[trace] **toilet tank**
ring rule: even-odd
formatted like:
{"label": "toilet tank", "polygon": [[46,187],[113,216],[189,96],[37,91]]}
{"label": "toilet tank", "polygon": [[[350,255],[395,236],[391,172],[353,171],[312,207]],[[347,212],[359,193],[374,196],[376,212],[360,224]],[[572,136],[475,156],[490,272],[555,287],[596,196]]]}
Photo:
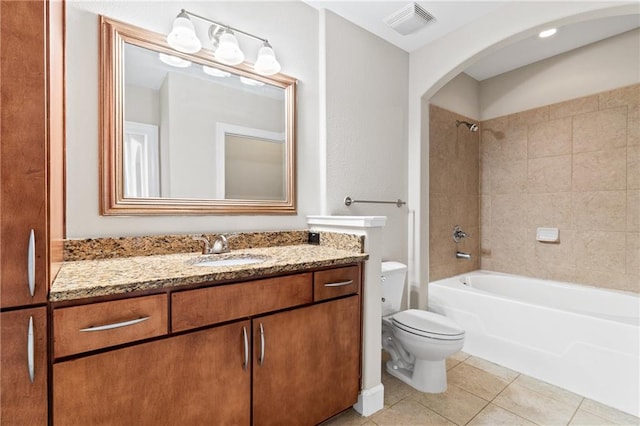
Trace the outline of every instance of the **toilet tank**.
{"label": "toilet tank", "polygon": [[398,262],[387,261],[382,262],[381,273],[382,297],[382,315],[385,316],[401,311],[401,305],[404,292],[407,266]]}

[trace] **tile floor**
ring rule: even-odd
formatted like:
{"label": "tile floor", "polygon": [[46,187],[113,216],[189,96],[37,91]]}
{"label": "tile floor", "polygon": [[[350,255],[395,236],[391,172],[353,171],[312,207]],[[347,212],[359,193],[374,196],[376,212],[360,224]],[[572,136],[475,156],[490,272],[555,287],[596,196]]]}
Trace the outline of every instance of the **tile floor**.
{"label": "tile floor", "polygon": [[640,425],[640,419],[557,387],[526,376],[476,357],[460,352],[447,360],[448,378],[448,390],[441,394],[428,394],[417,391],[389,374],[383,368],[382,381],[385,388],[384,409],[369,417],[362,417],[352,409],[344,412],[323,424],[323,426],[360,425],[372,426],[395,425],[488,425],[492,426],[503,425],[513,426],[526,425]]}

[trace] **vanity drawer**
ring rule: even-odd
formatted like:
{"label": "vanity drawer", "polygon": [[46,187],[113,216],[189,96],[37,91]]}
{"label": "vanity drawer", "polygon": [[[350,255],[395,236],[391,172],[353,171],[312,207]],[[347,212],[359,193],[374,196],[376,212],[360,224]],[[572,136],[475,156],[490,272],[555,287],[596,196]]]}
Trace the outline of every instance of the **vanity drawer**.
{"label": "vanity drawer", "polygon": [[247,317],[312,302],[312,273],[306,273],[246,282],[172,293],[172,331],[174,332]]}
{"label": "vanity drawer", "polygon": [[355,294],[359,292],[360,276],[360,270],[359,266],[352,266],[320,271],[314,273],[314,301],[329,299],[350,294]]}
{"label": "vanity drawer", "polygon": [[168,308],[167,297],[164,293],[160,295],[149,296],[64,308],[54,309],[53,314],[54,344],[54,357],[56,358],[162,335],[167,334],[168,330]]}

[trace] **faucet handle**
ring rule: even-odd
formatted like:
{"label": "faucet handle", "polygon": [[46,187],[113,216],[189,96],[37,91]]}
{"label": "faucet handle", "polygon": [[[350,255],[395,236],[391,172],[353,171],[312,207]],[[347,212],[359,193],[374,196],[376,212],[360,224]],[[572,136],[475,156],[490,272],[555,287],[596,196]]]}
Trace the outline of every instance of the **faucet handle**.
{"label": "faucet handle", "polygon": [[229,247],[227,238],[223,235],[221,233],[215,240],[213,246],[213,250],[212,248],[213,253],[225,253],[229,251]]}
{"label": "faucet handle", "polygon": [[210,254],[211,252],[211,246],[209,241],[208,238],[203,235],[196,235],[192,236],[193,241],[194,240],[202,241],[204,244],[202,252],[202,254]]}
{"label": "faucet handle", "polygon": [[466,232],[464,232],[460,226],[461,225],[455,225],[454,229],[452,234],[454,242],[458,243],[459,242],[463,239],[469,236]]}

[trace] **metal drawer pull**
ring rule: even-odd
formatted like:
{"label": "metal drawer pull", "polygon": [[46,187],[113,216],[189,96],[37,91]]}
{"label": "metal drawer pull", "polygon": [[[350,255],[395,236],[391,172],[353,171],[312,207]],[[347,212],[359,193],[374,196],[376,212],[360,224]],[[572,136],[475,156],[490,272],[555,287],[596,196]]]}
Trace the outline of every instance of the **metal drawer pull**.
{"label": "metal drawer pull", "polygon": [[247,370],[249,358],[248,338],[247,333],[246,327],[242,328],[243,335],[244,349],[243,370]]}
{"label": "metal drawer pull", "polygon": [[150,319],[150,315],[146,317],[144,317],[132,320],[115,323],[98,326],[93,326],[79,330],[82,332],[91,332],[108,330],[123,327],[134,325]]}
{"label": "metal drawer pull", "polygon": [[353,280],[348,280],[348,281],[332,283],[327,283],[323,285],[326,287],[339,287],[349,285],[353,283]]}
{"label": "metal drawer pull", "polygon": [[264,329],[262,323],[259,324],[260,334],[260,348],[259,365],[262,366],[264,362],[265,356],[265,348]]}
{"label": "metal drawer pull", "polygon": [[31,229],[29,237],[28,250],[28,257],[27,261],[28,271],[27,270],[28,278],[28,286],[31,297],[33,297],[35,292],[35,236],[34,231],[35,230]]}
{"label": "metal drawer pull", "polygon": [[28,372],[31,383],[34,383],[35,377],[35,372],[34,349],[35,351],[34,344],[34,337],[33,320],[33,316],[30,316],[29,321],[28,327],[27,346],[27,356]]}

